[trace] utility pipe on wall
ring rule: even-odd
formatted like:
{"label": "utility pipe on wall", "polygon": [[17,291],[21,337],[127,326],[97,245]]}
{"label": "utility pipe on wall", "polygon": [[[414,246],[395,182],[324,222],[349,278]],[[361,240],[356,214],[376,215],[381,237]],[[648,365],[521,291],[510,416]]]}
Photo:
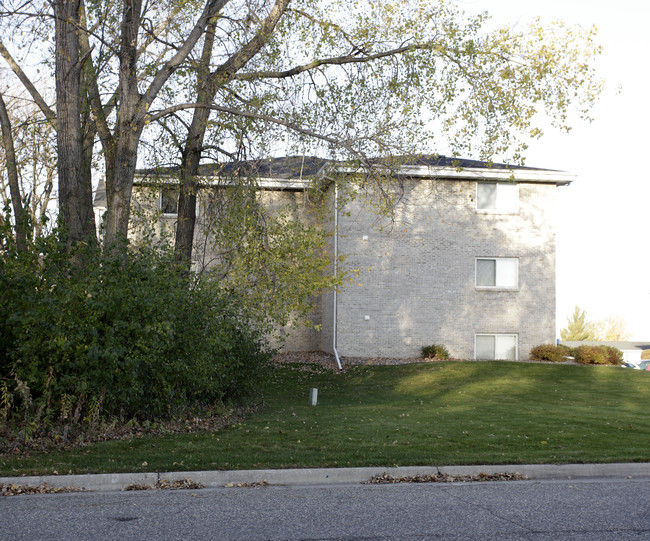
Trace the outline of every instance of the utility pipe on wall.
{"label": "utility pipe on wall", "polygon": [[[336,180],[334,182],[334,277],[338,277],[338,184]],[[337,290],[334,288],[333,299],[333,350],[339,370],[342,370],[342,366],[337,349]]]}

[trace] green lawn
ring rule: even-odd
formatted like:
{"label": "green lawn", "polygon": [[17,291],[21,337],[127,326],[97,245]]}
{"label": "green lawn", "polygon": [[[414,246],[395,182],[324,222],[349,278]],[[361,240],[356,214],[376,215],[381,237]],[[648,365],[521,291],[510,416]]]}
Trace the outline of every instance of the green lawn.
{"label": "green lawn", "polygon": [[[340,374],[322,371],[308,372],[289,366],[277,367],[265,391],[266,406],[243,422],[224,431],[105,442],[68,452],[0,460],[0,475],[100,472],[365,466],[483,464],[622,462],[650,461],[650,373],[623,368],[500,362],[445,362],[395,366],[356,366]],[[309,388],[319,388],[318,406],[308,405]]]}

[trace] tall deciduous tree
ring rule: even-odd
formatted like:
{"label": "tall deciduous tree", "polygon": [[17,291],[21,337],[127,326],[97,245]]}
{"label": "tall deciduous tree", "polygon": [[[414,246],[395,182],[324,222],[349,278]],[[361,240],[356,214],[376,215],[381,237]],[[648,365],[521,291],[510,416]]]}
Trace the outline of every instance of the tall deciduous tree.
{"label": "tall deciduous tree", "polygon": [[87,241],[95,236],[95,224],[92,200],[92,185],[87,164],[88,156],[84,149],[84,141],[82,125],[82,104],[85,100],[82,94],[81,75],[84,59],[80,57],[80,0],[57,0],[53,3],[55,24],[55,63],[58,173],[60,218],[64,227],[69,248],[78,243]]}
{"label": "tall deciduous tree", "polygon": [[585,117],[601,89],[591,65],[598,51],[592,30],[570,29],[561,24],[544,27],[537,22],[523,31],[486,29],[487,16],[466,17],[452,0],[368,0],[352,3],[347,0],[202,0],[144,3],[140,0],[53,0],[53,10],[39,0],[27,0],[4,12],[4,28],[11,31],[25,21],[45,21],[33,27],[35,39],[55,37],[53,52],[43,49],[45,70],[47,53],[54,52],[57,95],[56,109],[50,110],[25,72],[1,43],[0,52],[43,112],[57,127],[59,151],[59,176],[62,217],[72,241],[79,240],[91,230],[89,159],[94,135],[98,134],[104,159],[108,206],[105,222],[105,240],[111,244],[127,234],[133,183],[141,140],[156,139],[156,153],[160,154],[165,134],[177,144],[182,183],[176,257],[188,264],[193,232],[197,166],[207,157],[219,160],[232,159],[243,147],[263,152],[299,151],[369,162],[370,157],[420,152],[435,153],[434,143],[445,133],[452,149],[486,159],[504,153],[516,159],[525,148],[527,138],[541,136],[537,120],[545,113],[560,129],[569,129],[569,113],[572,108]]}
{"label": "tall deciduous tree", "polygon": [[[125,0],[117,5],[110,1],[91,3],[94,18],[90,21],[82,0],[56,0],[52,5],[55,66],[56,107],[53,112],[39,94],[30,78],[7,49],[5,43],[0,43],[0,53],[46,115],[56,126],[57,134],[60,217],[70,244],[94,236],[95,229],[92,208],[92,188],[89,163],[94,135],[99,135],[104,155],[108,205],[105,223],[105,242],[110,245],[127,236],[133,180],[137,163],[138,149],[142,132],[148,122],[149,109],[170,77],[186,60],[203,34],[208,21],[221,10],[228,0],[204,0],[194,23],[174,26],[171,19],[174,15],[185,21],[196,13],[195,3],[162,6],[143,5],[142,0]],[[14,16],[16,22],[25,18],[48,19],[47,8],[35,0],[5,14]],[[170,32],[173,25],[179,32],[168,41],[160,37],[163,32]],[[93,58],[94,48],[103,50],[100,57]],[[152,13],[159,20],[148,19]],[[144,52],[154,56],[145,58]],[[92,109],[92,118],[87,115]]]}
{"label": "tall deciduous tree", "polygon": [[[467,17],[451,2],[381,0],[351,4],[335,0],[265,0],[257,3],[231,1],[226,16],[211,21],[194,69],[189,72],[191,84],[181,85],[189,102],[173,104],[152,116],[155,120],[177,115],[165,125],[180,148],[181,187],[175,257],[189,266],[194,228],[198,170],[202,159],[230,161],[244,143],[262,153],[277,148],[318,153],[352,159],[369,165],[369,157],[433,152],[435,140],[444,134],[455,152],[467,151],[486,159],[505,151],[515,159],[519,158],[528,138],[542,135],[536,123],[543,113],[559,128],[569,130],[569,112],[572,107],[585,118],[601,89],[590,62],[599,52],[592,30],[569,29],[560,23],[545,28],[537,22],[521,32],[510,29],[486,30],[487,15]],[[184,108],[194,108],[191,120],[181,115]]]}

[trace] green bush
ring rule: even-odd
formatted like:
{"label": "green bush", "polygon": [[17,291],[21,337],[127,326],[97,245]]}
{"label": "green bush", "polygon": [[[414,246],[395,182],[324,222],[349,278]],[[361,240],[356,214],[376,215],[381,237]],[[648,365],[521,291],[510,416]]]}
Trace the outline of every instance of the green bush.
{"label": "green bush", "polygon": [[105,415],[126,419],[149,419],[169,416],[190,405],[208,405],[246,398],[263,379],[271,354],[259,334],[249,328],[241,316],[235,299],[226,298],[208,283],[193,283],[192,278],[175,271],[170,253],[160,248],[141,246],[102,254],[97,247],[87,247],[77,260],[86,262],[83,266],[71,264],[55,234],[25,254],[0,250],[0,382],[14,411],[30,412],[42,423],[56,417],[95,415],[101,410]]}
{"label": "green bush", "polygon": [[623,353],[617,348],[610,346],[601,346],[606,352],[607,356],[608,364],[615,365],[619,365],[623,364]]}
{"label": "green bush", "polygon": [[576,362],[583,364],[612,365],[620,365],[623,361],[623,355],[621,351],[614,347],[601,345],[597,346],[583,345],[573,349]]}
{"label": "green bush", "polygon": [[575,349],[575,361],[581,364],[594,364],[601,365],[608,364],[608,356],[606,351],[600,346],[596,346],[583,345]]}
{"label": "green bush", "polygon": [[544,344],[532,348],[530,352],[530,359],[542,361],[561,362],[563,361],[565,357],[571,356],[571,349],[564,345]]}
{"label": "green bush", "polygon": [[449,355],[448,351],[444,345],[432,345],[428,346],[421,347],[421,355],[423,358],[436,359],[448,359]]}

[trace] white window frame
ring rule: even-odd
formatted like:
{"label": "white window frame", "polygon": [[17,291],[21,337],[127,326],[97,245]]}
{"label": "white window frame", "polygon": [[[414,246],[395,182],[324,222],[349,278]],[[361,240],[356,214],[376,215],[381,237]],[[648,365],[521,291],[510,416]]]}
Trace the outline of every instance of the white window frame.
{"label": "white window frame", "polygon": [[[475,286],[477,290],[519,290],[519,259],[510,257],[475,257]],[[495,261],[495,285],[478,285],[478,279],[479,275],[478,273],[479,261]],[[515,266],[514,271],[514,283],[510,283],[503,281],[508,274],[506,270],[507,266],[511,265],[513,262]],[[499,271],[500,267],[503,271]]]}
{"label": "white window frame", "polygon": [[175,191],[179,196],[179,188],[175,187],[161,187],[159,194],[159,210],[162,212],[163,216],[178,216],[178,195],[176,201],[176,211],[171,213],[164,211],[163,202],[163,195],[165,191]]}
{"label": "white window frame", "polygon": [[[513,181],[511,182],[476,182],[476,208],[478,213],[495,214],[519,214],[519,184]],[[496,187],[496,202],[494,208],[480,208],[479,194],[480,186],[493,185]]]}
{"label": "white window frame", "polygon": [[[518,335],[513,333],[476,333],[474,337],[474,359],[493,360],[518,360],[519,356],[518,347]],[[483,356],[479,357],[477,354],[477,343],[479,337],[494,337],[495,341],[494,351],[493,356],[487,358]],[[498,356],[497,353],[499,348],[497,344],[499,338],[506,339],[514,339],[514,359],[504,359]]]}

